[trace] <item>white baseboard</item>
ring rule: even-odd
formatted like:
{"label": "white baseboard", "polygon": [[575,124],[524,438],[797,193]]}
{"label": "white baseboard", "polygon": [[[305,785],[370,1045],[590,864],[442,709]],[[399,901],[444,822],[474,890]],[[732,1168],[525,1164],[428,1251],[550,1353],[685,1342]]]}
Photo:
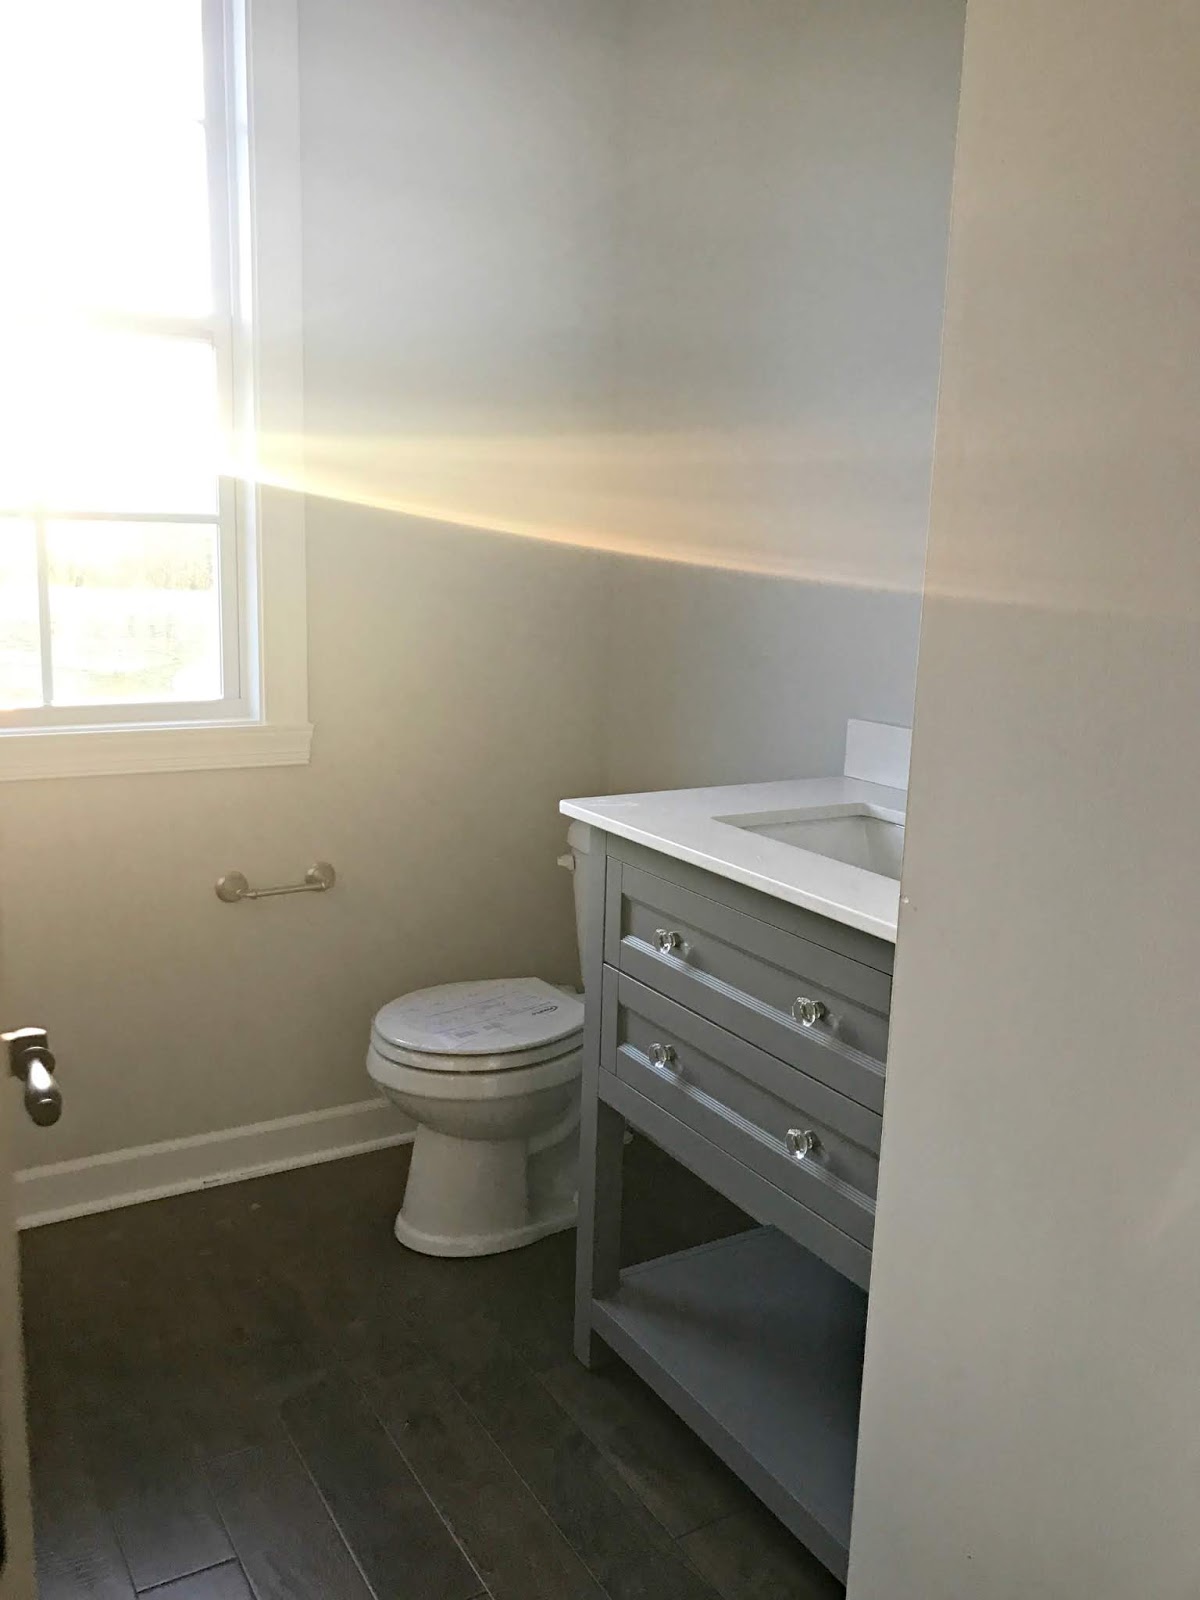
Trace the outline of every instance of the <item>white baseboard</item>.
{"label": "white baseboard", "polygon": [[17,1226],[27,1228],[324,1161],[411,1141],[414,1131],[408,1119],[383,1099],[365,1101],[212,1133],[21,1170],[13,1175]]}

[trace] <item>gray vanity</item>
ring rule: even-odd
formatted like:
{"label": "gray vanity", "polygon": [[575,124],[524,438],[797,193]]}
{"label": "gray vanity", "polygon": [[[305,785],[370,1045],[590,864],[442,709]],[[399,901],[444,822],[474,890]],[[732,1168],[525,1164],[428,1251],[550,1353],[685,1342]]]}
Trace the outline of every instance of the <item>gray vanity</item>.
{"label": "gray vanity", "polygon": [[[844,1577],[847,1564],[894,942],[599,826],[598,802],[569,803],[595,830],[578,869],[586,873],[586,1010],[576,1322],[576,1353],[590,1366],[610,1348],[663,1397],[832,1571]],[[626,1127],[640,1131],[763,1224],[753,1231],[621,1271],[619,1256],[622,1157]],[[609,826],[625,826],[614,808]]]}

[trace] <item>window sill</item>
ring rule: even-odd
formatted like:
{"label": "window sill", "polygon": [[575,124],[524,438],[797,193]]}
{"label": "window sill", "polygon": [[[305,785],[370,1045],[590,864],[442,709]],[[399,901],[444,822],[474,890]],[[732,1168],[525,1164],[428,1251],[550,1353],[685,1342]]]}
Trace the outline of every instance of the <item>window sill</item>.
{"label": "window sill", "polygon": [[137,726],[79,729],[0,732],[0,781],[77,777],[172,771],[190,771],[307,764],[313,728],[309,724],[226,723],[159,726]]}

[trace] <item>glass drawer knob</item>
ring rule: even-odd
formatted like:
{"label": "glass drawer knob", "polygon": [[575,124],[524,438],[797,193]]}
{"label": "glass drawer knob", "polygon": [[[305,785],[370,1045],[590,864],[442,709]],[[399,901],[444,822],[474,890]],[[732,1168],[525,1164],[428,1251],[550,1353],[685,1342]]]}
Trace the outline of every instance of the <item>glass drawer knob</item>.
{"label": "glass drawer knob", "polygon": [[797,1160],[803,1160],[820,1149],[820,1140],[813,1129],[788,1129],[785,1140],[788,1153]]}
{"label": "glass drawer knob", "polygon": [[648,1058],[655,1067],[662,1068],[674,1068],[676,1061],[676,1051],[672,1045],[655,1042],[649,1047]]}
{"label": "glass drawer knob", "polygon": [[668,954],[681,949],[683,943],[681,935],[677,931],[664,928],[655,929],[654,941],[659,953]]}
{"label": "glass drawer knob", "polygon": [[792,1003],[791,1012],[794,1019],[804,1027],[810,1027],[824,1020],[828,1015],[828,1007],[821,1001],[801,996]]}

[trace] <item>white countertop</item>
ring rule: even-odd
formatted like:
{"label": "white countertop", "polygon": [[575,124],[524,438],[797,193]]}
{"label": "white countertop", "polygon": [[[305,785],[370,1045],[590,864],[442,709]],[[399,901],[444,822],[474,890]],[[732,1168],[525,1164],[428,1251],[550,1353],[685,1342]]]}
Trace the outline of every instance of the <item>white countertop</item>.
{"label": "white countertop", "polygon": [[850,776],[563,800],[559,808],[563,814],[894,943],[899,905],[899,884],[889,878],[734,826],[719,818],[859,803],[903,815],[907,792]]}

